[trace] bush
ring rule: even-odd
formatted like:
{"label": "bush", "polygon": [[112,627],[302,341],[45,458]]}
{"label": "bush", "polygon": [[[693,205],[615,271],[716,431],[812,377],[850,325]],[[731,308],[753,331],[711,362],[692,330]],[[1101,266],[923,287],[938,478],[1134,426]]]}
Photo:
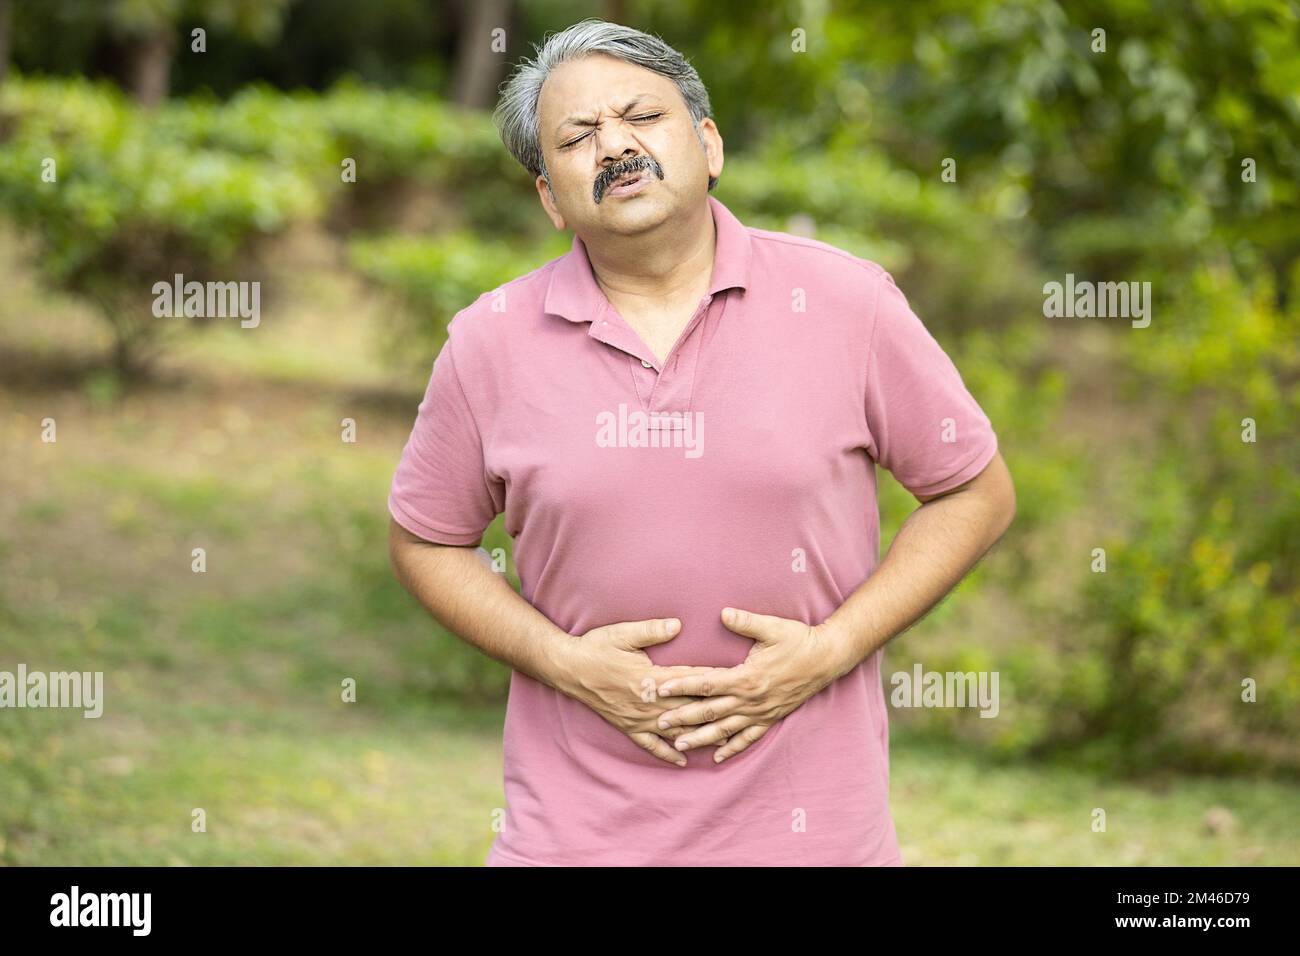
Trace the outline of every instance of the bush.
{"label": "bush", "polygon": [[910,171],[892,166],[880,153],[791,152],[774,145],[751,156],[729,159],[718,189],[720,197],[749,225],[791,232],[799,219],[813,227],[816,237],[879,263],[892,272],[920,317],[933,329],[958,331],[979,327],[1002,330],[1030,307],[1042,308],[1031,260],[1023,252],[1021,224],[1010,213],[999,213],[997,197],[985,197],[937,180],[923,180]]}
{"label": "bush", "polygon": [[[171,102],[160,121],[171,135],[189,145],[270,161],[294,169],[313,182],[335,202],[349,222],[365,218],[373,206],[386,213],[384,198],[420,188],[450,198],[465,227],[496,235],[515,234],[538,224],[534,206],[518,206],[534,194],[527,173],[506,153],[487,115],[458,109],[432,97],[368,87],[345,80],[322,95],[308,92],[284,93],[259,84],[245,88],[225,103],[202,99]],[[341,163],[345,158],[354,161],[356,180],[342,188]]]}
{"label": "bush", "polygon": [[410,371],[425,369],[446,340],[446,327],[453,315],[484,293],[537,268],[568,249],[571,241],[561,234],[543,246],[520,249],[499,241],[483,240],[470,233],[451,233],[434,237],[392,236],[354,240],[350,246],[350,261],[355,268],[394,298],[403,320],[390,325],[384,348],[393,359]]}
{"label": "bush", "polygon": [[[1044,733],[1042,744],[1102,747],[1111,762],[1131,769],[1158,759],[1214,769],[1267,765],[1300,769],[1295,743],[1300,733],[1300,646],[1293,639],[1300,627],[1300,446],[1293,425],[1300,408],[1300,306],[1294,294],[1289,312],[1278,311],[1269,281],[1246,285],[1223,265],[1206,265],[1182,283],[1165,327],[1126,337],[1132,415],[1145,415],[1156,428],[1138,447],[1121,448],[1109,467],[1123,468],[1121,485],[1129,490],[1109,535],[1095,544],[1106,549],[1106,573],[1082,573],[1080,606],[1061,616],[1055,628],[1073,636],[1064,658],[1078,665],[1072,679],[1057,686],[1056,710],[1075,716]],[[1243,680],[1256,682],[1257,702],[1243,702]],[[1244,440],[1246,418],[1257,428],[1254,442]]]}
{"label": "bush", "polygon": [[[187,281],[227,280],[257,241],[280,231],[296,219],[319,214],[320,193],[295,171],[269,161],[183,144],[169,135],[169,128],[142,115],[110,88],[77,81],[55,84],[14,79],[4,86],[3,108],[14,120],[13,131],[0,156],[0,207],[38,241],[37,269],[46,283],[89,300],[99,311],[113,333],[115,366],[126,375],[144,371],[175,320],[155,318],[151,306],[154,284],[182,273]],[[48,159],[54,162],[55,182],[42,181]]]}

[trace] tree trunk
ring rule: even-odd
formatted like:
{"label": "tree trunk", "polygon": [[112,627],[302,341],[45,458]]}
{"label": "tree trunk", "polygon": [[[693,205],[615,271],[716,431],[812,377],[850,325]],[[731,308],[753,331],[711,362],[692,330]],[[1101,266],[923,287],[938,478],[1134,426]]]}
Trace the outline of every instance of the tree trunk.
{"label": "tree trunk", "polygon": [[457,104],[472,108],[484,109],[492,107],[496,103],[497,87],[503,78],[506,59],[505,52],[494,52],[492,31],[498,28],[505,29],[509,28],[512,9],[512,0],[471,0],[462,6],[462,14],[457,45],[453,100]]}
{"label": "tree trunk", "polygon": [[175,47],[175,34],[173,28],[165,27],[139,37],[132,43],[128,68],[128,81],[131,93],[143,107],[152,108],[161,104],[167,97],[169,90],[171,63]]}
{"label": "tree trunk", "polygon": [[11,0],[0,0],[0,84],[2,86],[7,72],[9,61],[10,42],[12,22],[11,17],[12,11]]}

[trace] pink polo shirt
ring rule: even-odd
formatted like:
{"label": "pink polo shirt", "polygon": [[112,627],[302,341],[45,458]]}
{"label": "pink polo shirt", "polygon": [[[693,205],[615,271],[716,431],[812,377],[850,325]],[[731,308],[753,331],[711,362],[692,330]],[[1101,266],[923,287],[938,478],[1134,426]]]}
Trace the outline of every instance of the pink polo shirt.
{"label": "pink polo shirt", "polygon": [[[447,544],[473,545],[503,509],[524,597],[559,627],[574,636],[613,622],[677,616],[683,625],[677,637],[646,652],[659,665],[735,666],[753,644],[723,627],[719,610],[727,605],[811,623],[822,622],[871,574],[879,559],[876,464],[917,495],[946,491],[978,475],[996,453],[996,434],[957,371],[883,268],[819,241],[744,226],[711,195],[717,249],[709,291],[664,362],[659,361],[600,291],[579,237],[567,254],[484,295],[454,316],[392,484],[388,508],[398,522],[420,538]],[[778,722],[745,751],[714,765],[714,746],[691,749],[684,769],[653,757],[586,706],[516,671],[512,675],[504,726],[505,821],[486,858],[487,865],[903,865],[889,807],[888,723],[879,651]]]}

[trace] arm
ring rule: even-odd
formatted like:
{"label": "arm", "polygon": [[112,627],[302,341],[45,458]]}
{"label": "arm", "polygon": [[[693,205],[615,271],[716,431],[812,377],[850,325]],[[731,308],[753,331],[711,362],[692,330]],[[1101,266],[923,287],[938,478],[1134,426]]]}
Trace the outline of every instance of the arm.
{"label": "arm", "polygon": [[660,700],[654,695],[655,683],[690,668],[657,667],[644,649],[673,639],[681,625],[675,618],[609,623],[575,636],[555,624],[483,562],[476,547],[437,541],[449,537],[456,543],[480,537],[494,516],[503,512],[506,494],[505,481],[489,472],[480,428],[457,364],[464,360],[471,387],[478,381],[471,372],[488,359],[460,334],[457,317],[448,324],[448,340],[435,359],[428,385],[389,492],[390,560],[399,582],[447,629],[488,656],[586,706],[659,759],[685,766],[685,761],[666,741],[681,732],[658,730],[655,719],[668,707],[691,702],[691,698]]}
{"label": "arm", "polygon": [[493,571],[473,547],[436,544],[416,537],[390,517],[389,547],[391,564],[401,585],[424,606],[439,623],[487,655],[559,691],[566,670],[562,659],[571,637],[520,596],[501,575]]}
{"label": "arm", "polygon": [[673,618],[618,623],[597,627],[583,635],[571,635],[554,624],[493,571],[473,547],[433,543],[413,535],[390,517],[390,558],[398,580],[443,626],[492,658],[588,706],[656,758],[684,767],[686,761],[666,742],[686,732],[681,728],[658,730],[655,722],[663,710],[695,701],[687,696],[658,699],[653,691],[657,682],[675,674],[694,672],[694,667],[656,667],[643,649],[673,639],[681,622]]}
{"label": "arm", "polygon": [[[734,608],[721,608],[723,626],[755,641],[743,665],[661,684],[659,693],[709,698],[665,714],[660,726],[707,723],[676,741],[679,747],[721,743],[714,759],[727,759],[764,735],[766,729],[853,668],[911,625],[948,593],[1007,529],[1015,513],[1015,495],[1009,473],[995,446],[988,465],[974,478],[940,495],[914,493],[923,504],[905,521],[883,561],[820,625]],[[913,311],[887,272],[880,275],[867,348],[863,411],[869,456],[908,489],[941,488],[997,439],[990,422],[966,387],[956,367]]]}
{"label": "arm", "polygon": [[941,495],[917,496],[923,504],[907,518],[879,567],[828,617],[818,625],[725,607],[721,618],[728,629],[757,641],[743,665],[672,679],[658,685],[661,695],[706,697],[701,702],[675,708],[660,719],[661,728],[690,727],[676,742],[678,749],[719,744],[714,761],[726,760],[763,736],[767,728],[837,679],[846,674],[893,637],[910,627],[949,592],[1008,528],[1015,512],[1014,486],[999,452],[979,476]]}
{"label": "arm", "polygon": [[1016,506],[1014,486],[1008,469],[999,452],[976,478],[940,496],[916,496],[923,504],[907,518],[875,572],[833,613],[819,625],[837,662],[832,679],[839,678],[918,620],[951,591],[985,553],[1002,537],[1014,517]]}

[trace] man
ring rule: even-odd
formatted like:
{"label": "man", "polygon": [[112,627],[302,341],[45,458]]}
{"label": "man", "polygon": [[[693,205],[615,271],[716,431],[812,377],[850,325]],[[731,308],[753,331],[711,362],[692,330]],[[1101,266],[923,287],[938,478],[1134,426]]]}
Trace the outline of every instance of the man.
{"label": "man", "polygon": [[[400,580],[447,628],[513,669],[504,729],[506,820],[487,856],[487,865],[903,865],[888,805],[888,726],[880,673],[881,647],[940,600],[1007,529],[1015,510],[1013,488],[992,428],[947,357],[882,268],[818,241],[745,227],[709,192],[723,170],[723,145],[699,76],[681,56],[654,36],[602,21],[585,21],[551,38],[507,82],[496,116],[504,143],[535,177],[541,204],[556,227],[575,233],[570,253],[479,298],[453,318],[391,488],[392,558]],[[919,501],[880,566],[875,464],[889,470]],[[504,510],[523,596],[475,553],[483,531]]]}

